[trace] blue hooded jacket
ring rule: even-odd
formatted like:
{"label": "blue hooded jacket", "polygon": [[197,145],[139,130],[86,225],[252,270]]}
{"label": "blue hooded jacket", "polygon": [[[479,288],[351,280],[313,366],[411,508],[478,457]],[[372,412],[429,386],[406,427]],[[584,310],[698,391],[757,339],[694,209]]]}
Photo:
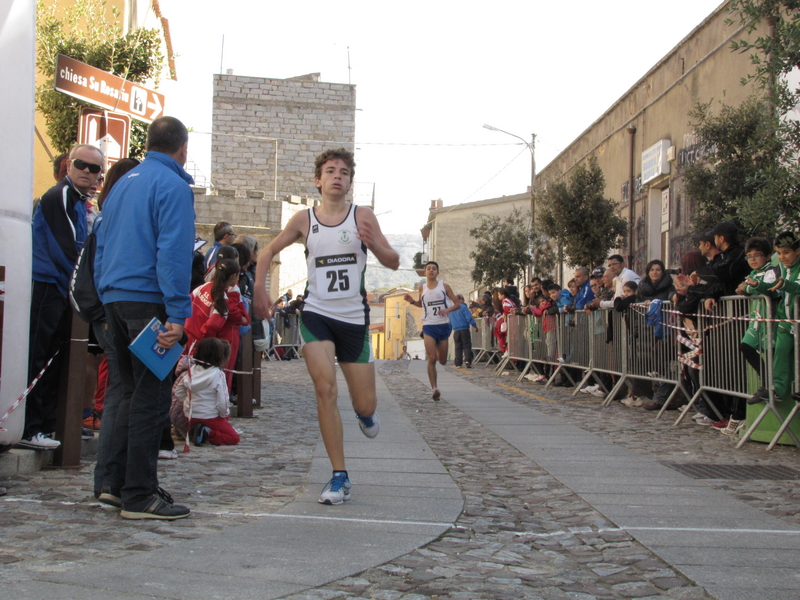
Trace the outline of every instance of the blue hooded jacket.
{"label": "blue hooded jacket", "polygon": [[86,201],[89,197],[82,194],[75,188],[70,178],[66,177],[42,196],[34,214],[32,229],[33,250],[32,271],[32,280],[55,284],[62,295],[66,298],[70,279],[87,234]]}
{"label": "blue hooded jacket", "polygon": [[128,173],[114,185],[103,206],[103,226],[98,230],[95,263],[95,283],[103,304],[125,301],[165,304],[169,322],[181,324],[191,316],[190,286],[195,234],[194,196],[189,184],[194,183],[191,177],[170,155],[150,150],[143,162]]}
{"label": "blue hooded jacket", "polygon": [[449,314],[450,323],[454,331],[469,329],[470,325],[473,327],[478,327],[468,307],[464,303],[460,303],[459,309],[450,313]]}

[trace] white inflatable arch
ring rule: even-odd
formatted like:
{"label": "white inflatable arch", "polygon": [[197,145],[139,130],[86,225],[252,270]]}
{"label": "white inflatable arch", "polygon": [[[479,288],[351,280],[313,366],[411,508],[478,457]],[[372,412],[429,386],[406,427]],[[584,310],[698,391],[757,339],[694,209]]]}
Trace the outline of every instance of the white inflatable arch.
{"label": "white inflatable arch", "polygon": [[[0,281],[0,304],[2,308],[2,328],[0,368],[0,420],[24,391],[27,383],[32,250],[31,212],[33,188],[33,157],[35,90],[35,0],[3,0],[0,4],[0,76],[5,90],[0,116],[0,251]],[[0,446],[16,443],[21,438],[24,422],[23,403],[0,424]]]}

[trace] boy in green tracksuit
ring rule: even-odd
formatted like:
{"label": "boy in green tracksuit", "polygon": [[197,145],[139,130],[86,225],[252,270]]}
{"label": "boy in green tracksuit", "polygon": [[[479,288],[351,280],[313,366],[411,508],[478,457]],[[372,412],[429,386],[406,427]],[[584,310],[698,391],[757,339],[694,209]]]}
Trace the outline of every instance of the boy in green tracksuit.
{"label": "boy in green tracksuit", "polygon": [[[748,399],[748,404],[754,404],[768,399],[769,393],[765,386],[765,379],[767,371],[763,358],[763,354],[767,348],[772,346],[774,339],[774,330],[770,340],[766,339],[768,329],[767,325],[759,320],[768,316],[766,301],[761,299],[751,301],[750,323],[739,345],[740,352],[748,363],[761,378],[761,384],[755,395]],[[752,270],[747,278],[771,287],[775,285],[780,277],[780,267],[773,265],[770,261],[773,251],[772,244],[764,237],[755,237],[748,240],[745,246],[745,257]],[[757,289],[743,281],[736,289],[737,294],[747,296],[758,295]]]}
{"label": "boy in green tracksuit", "polygon": [[[774,286],[747,276],[745,283],[759,294],[764,294],[777,298],[776,319],[784,320],[793,318],[795,299],[800,293],[800,283],[798,279],[800,272],[800,239],[793,231],[784,231],[776,237],[774,245],[780,264],[780,277]],[[788,322],[778,322],[773,357],[773,381],[776,403],[790,397],[793,373],[794,343],[792,324]],[[766,396],[755,400],[758,393],[751,400],[755,402],[766,401]]]}

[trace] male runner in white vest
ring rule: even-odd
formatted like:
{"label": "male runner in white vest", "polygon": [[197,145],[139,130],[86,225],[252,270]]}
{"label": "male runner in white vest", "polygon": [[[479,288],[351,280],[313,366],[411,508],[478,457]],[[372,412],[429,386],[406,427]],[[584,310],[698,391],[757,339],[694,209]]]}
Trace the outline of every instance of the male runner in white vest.
{"label": "male runner in white vest", "polygon": [[374,438],[379,430],[374,364],[369,331],[369,311],[364,284],[367,250],[371,251],[381,264],[396,271],[399,266],[399,254],[387,243],[372,209],[350,204],[345,198],[351,188],[355,167],[353,153],[343,148],[323,152],[315,161],[315,184],[321,195],[321,205],[294,215],[285,227],[260,254],[257,265],[254,298],[254,311],[261,316],[268,314],[271,298],[265,287],[267,273],[274,256],[292,243],[302,240],[306,246],[308,277],[304,307],[300,317],[300,329],[304,344],[303,355],[315,388],[320,430],[333,470],[332,478],[322,490],[319,503],[338,504],[350,499],[350,482],[345,466],[342,422],[337,405],[336,358],[345,377],[361,431],[369,438]]}
{"label": "male runner in white vest", "polygon": [[437,361],[443,365],[447,362],[449,340],[452,330],[447,314],[460,309],[460,303],[449,285],[442,281],[438,281],[439,269],[438,263],[434,261],[428,261],[425,266],[426,283],[419,286],[419,300],[415,300],[410,294],[406,293],[404,299],[415,306],[423,308],[422,329],[424,343],[428,364],[427,370],[432,390],[432,399],[438,402],[441,396],[438,386],[436,365]]}

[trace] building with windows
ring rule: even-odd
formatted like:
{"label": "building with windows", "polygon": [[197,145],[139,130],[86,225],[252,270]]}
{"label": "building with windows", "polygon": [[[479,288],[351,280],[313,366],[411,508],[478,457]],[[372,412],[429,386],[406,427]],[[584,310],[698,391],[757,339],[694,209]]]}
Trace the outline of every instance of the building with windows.
{"label": "building with windows", "polygon": [[[683,191],[682,175],[685,165],[704,159],[688,115],[700,103],[710,103],[715,114],[723,104],[737,106],[759,90],[740,82],[752,69],[749,55],[731,51],[731,41],[767,35],[766,26],[750,34],[739,23],[728,24],[727,2],[718,7],[587,128],[537,175],[536,188],[538,193],[554,182],[568,179],[575,168],[596,156],[606,182],[605,196],[619,203],[619,212],[629,223],[628,246],[617,250],[628,257],[632,269],[641,272],[650,260],[660,258],[670,267],[678,266],[684,253],[691,248],[693,203]],[[431,232],[428,250],[431,257],[442,256],[468,239],[468,228],[474,227],[475,219],[465,218],[458,227],[448,225],[457,211],[465,212],[461,207],[438,207],[430,211],[429,226]],[[481,201],[497,211],[510,211],[515,204],[525,204],[527,194]],[[471,262],[461,250],[457,256],[461,273],[471,270]],[[452,282],[456,268],[442,266],[442,270]],[[561,270],[565,276],[572,272],[567,256]]]}

